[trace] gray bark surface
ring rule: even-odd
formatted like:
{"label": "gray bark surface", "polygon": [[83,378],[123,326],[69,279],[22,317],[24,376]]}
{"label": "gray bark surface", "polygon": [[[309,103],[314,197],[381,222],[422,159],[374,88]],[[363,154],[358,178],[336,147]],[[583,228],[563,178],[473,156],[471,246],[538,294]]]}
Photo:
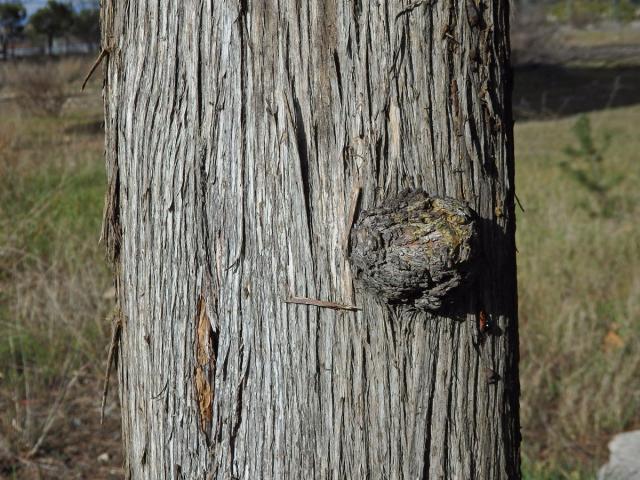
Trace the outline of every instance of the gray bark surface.
{"label": "gray bark surface", "polygon": [[[184,0],[163,2],[103,0],[103,44],[109,51],[105,75],[106,152],[109,189],[102,238],[113,258],[122,319],[118,369],[127,473],[133,479],[284,479],[319,478],[348,479],[519,479],[519,448],[514,196],[507,1],[428,2],[281,0],[277,2]],[[453,315],[441,316],[390,306],[372,294],[355,291],[348,259],[347,236],[360,209],[373,208],[406,188],[421,188],[430,194],[465,200],[478,214],[483,261],[480,274]],[[360,306],[361,311],[352,312],[284,302],[293,296]]]}

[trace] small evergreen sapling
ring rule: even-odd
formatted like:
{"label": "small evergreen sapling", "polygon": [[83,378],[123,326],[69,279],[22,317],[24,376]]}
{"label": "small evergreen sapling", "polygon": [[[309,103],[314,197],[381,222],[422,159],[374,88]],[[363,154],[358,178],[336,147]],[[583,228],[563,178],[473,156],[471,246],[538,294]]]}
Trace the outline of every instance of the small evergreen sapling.
{"label": "small evergreen sapling", "polygon": [[581,115],[577,120],[572,128],[573,133],[577,141],[577,147],[571,146],[565,147],[564,152],[568,159],[561,161],[560,166],[575,182],[585,189],[589,196],[589,200],[580,204],[593,216],[601,216],[610,217],[615,213],[618,202],[616,197],[613,193],[614,188],[620,184],[623,179],[623,174],[612,172],[605,159],[605,153],[610,146],[612,137],[610,132],[604,132],[600,141],[596,142],[592,132],[590,120],[586,115]]}

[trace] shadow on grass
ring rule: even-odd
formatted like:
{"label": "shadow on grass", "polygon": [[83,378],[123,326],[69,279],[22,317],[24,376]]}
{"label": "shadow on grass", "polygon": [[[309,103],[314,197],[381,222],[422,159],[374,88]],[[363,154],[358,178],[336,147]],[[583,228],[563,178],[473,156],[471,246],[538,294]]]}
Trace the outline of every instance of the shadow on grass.
{"label": "shadow on grass", "polygon": [[513,110],[515,119],[520,121],[556,118],[587,112],[626,106],[640,103],[640,66],[609,67],[605,68],[589,67],[576,67],[547,64],[514,66]]}
{"label": "shadow on grass", "polygon": [[104,132],[104,120],[97,120],[95,121],[91,121],[80,123],[76,123],[69,126],[65,128],[64,133],[69,134],[84,135],[89,136],[102,135]]}

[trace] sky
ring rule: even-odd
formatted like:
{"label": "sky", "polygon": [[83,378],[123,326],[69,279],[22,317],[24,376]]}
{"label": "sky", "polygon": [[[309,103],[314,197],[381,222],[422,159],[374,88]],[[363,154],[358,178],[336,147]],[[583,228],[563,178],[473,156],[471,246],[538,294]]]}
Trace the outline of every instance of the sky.
{"label": "sky", "polygon": [[31,14],[36,10],[45,4],[46,4],[46,0],[30,0],[32,1],[27,0],[23,0],[23,4],[26,8],[29,15]]}

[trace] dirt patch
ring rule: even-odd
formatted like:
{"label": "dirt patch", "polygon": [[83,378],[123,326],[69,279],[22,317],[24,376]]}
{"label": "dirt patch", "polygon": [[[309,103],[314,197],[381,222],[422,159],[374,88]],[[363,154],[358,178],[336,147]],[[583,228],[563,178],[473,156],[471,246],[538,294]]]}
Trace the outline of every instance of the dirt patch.
{"label": "dirt patch", "polygon": [[[9,425],[2,426],[6,450],[0,459],[0,478],[41,479],[119,479],[124,478],[119,408],[114,398],[111,398],[106,411],[104,424],[100,426],[99,409],[101,388],[94,379],[86,378],[79,380],[67,394],[67,399],[55,415],[53,424],[36,454],[30,457],[28,454],[33,445],[29,445],[21,438],[21,434]],[[49,414],[51,405],[34,399],[31,405],[36,422],[44,421]]]}

